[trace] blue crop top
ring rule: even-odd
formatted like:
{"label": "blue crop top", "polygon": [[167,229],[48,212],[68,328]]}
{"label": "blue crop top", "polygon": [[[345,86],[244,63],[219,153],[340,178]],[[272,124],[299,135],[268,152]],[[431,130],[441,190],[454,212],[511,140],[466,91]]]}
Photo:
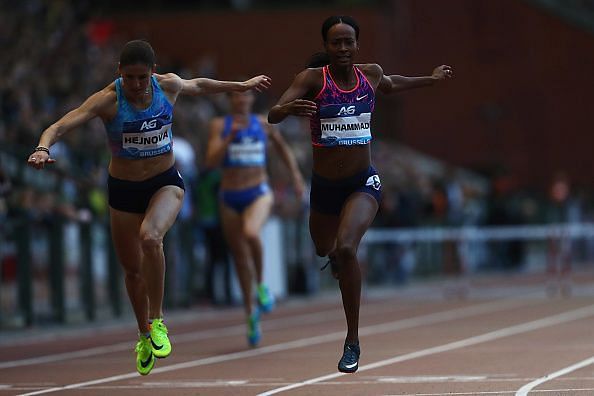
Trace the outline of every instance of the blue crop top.
{"label": "blue crop top", "polygon": [[[267,135],[258,117],[252,114],[249,119],[249,124],[238,132],[228,147],[223,163],[223,167],[238,167],[265,166],[266,160]],[[226,116],[224,122],[224,127],[222,137],[225,138],[231,132],[232,120],[232,116]]]}
{"label": "blue crop top", "polygon": [[117,113],[114,119],[105,124],[111,151],[114,157],[133,159],[138,159],[157,156],[170,152],[173,145],[172,128],[172,118],[173,106],[163,92],[154,76],[151,76],[151,81],[153,96],[151,105],[146,110],[139,110],[133,107],[126,99],[123,90],[121,77],[115,80],[117,99]]}

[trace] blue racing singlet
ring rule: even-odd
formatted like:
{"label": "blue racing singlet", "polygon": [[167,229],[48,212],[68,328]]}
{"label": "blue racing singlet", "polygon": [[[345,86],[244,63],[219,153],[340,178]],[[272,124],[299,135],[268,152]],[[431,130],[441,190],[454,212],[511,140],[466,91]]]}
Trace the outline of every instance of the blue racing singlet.
{"label": "blue racing singlet", "polygon": [[151,82],[153,94],[151,106],[144,110],[135,109],[126,99],[123,90],[121,77],[115,80],[117,99],[117,113],[114,119],[105,124],[112,156],[133,159],[138,159],[157,156],[170,152],[173,144],[172,135],[172,118],[173,106],[169,101],[160,87],[155,77],[151,75]]}
{"label": "blue racing singlet", "polygon": [[[267,135],[257,116],[252,114],[249,118],[249,124],[238,132],[228,147],[223,163],[223,167],[239,167],[266,166]],[[232,120],[232,116],[226,116],[222,136],[224,138],[231,132]]]}

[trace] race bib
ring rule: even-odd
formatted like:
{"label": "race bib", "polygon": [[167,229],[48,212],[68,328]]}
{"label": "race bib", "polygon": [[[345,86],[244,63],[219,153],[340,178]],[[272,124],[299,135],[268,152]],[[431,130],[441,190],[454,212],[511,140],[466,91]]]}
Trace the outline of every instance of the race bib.
{"label": "race bib", "polygon": [[122,138],[122,148],[136,156],[142,157],[155,156],[170,151],[172,146],[171,121],[159,118],[141,120],[124,123]]}
{"label": "race bib", "polygon": [[240,142],[229,144],[228,153],[229,159],[231,163],[239,165],[263,165],[265,162],[265,144],[261,141],[253,141],[250,139],[244,139]]}
{"label": "race bib", "polygon": [[356,145],[367,144],[372,139],[371,134],[371,112],[368,103],[357,103],[355,104],[335,104],[322,107],[320,111],[320,120],[321,142],[326,145]]}

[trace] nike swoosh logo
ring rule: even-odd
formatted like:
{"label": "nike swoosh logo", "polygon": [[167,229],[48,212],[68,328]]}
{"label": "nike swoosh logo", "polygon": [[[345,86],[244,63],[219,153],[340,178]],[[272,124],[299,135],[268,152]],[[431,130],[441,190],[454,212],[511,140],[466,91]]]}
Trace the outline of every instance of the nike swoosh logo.
{"label": "nike swoosh logo", "polygon": [[159,346],[155,344],[153,340],[151,338],[151,343],[154,349],[159,350],[163,348],[163,345]]}
{"label": "nike swoosh logo", "polygon": [[369,95],[367,94],[364,95],[360,97],[358,95],[356,98],[356,101],[359,101],[367,97]]}
{"label": "nike swoosh logo", "polygon": [[356,362],[355,363],[348,365],[344,365],[346,366],[344,367],[349,369],[357,366],[358,364],[358,362]]}
{"label": "nike swoosh logo", "polygon": [[141,361],[141,365],[144,369],[145,368],[149,365],[151,361],[153,356],[152,352],[151,352],[147,360],[145,361]]}

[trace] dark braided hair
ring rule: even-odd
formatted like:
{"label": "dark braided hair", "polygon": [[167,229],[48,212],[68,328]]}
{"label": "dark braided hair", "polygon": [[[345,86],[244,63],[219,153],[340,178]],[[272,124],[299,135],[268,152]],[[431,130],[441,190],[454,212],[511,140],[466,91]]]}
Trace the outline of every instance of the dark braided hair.
{"label": "dark braided hair", "polygon": [[327,40],[327,36],[329,29],[333,26],[337,24],[343,23],[348,25],[352,27],[355,31],[356,39],[359,40],[359,26],[357,22],[353,18],[349,16],[340,15],[338,16],[330,16],[324,21],[322,25],[321,32],[324,42],[328,41]]}

